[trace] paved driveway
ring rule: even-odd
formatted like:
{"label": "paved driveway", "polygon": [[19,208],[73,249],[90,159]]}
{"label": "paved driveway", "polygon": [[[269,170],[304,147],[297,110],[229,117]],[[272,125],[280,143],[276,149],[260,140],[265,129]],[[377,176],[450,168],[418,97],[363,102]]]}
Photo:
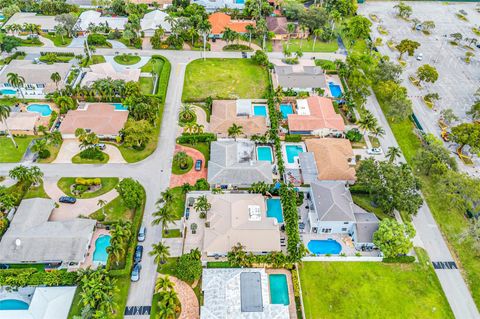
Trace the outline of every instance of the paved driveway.
{"label": "paved driveway", "polygon": [[194,185],[197,180],[203,178],[207,178],[207,169],[205,166],[205,159],[202,153],[198,150],[180,145],[177,144],[175,147],[175,153],[182,152],[182,151],[186,153],[193,159],[193,164],[195,165],[196,160],[202,160],[202,168],[200,171],[196,171],[193,167],[188,173],[181,175],[176,175],[172,174],[170,180],[170,187],[180,186],[188,182],[190,185]]}
{"label": "paved driveway", "polygon": [[111,201],[118,196],[118,192],[114,189],[106,194],[93,198],[87,199],[77,199],[76,203],[72,205],[72,204],[59,203],[58,200],[61,196],[66,196],[57,186],[58,178],[44,178],[44,188],[47,195],[58,203],[58,208],[54,209],[50,217],[50,221],[64,221],[79,217],[80,216],[88,216],[100,208],[97,204],[100,199],[110,202]]}
{"label": "paved driveway", "polygon": [[[52,163],[71,163],[72,157],[79,153],[81,150],[79,146],[79,142],[73,138],[64,140],[61,148],[56,158]],[[117,147],[107,144],[106,148],[103,152],[107,153],[109,156],[109,163],[126,163]]]}

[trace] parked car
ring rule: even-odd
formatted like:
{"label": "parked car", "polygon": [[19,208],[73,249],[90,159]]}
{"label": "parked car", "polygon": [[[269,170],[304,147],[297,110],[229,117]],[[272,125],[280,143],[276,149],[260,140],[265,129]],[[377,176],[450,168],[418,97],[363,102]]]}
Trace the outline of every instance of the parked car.
{"label": "parked car", "polygon": [[142,224],[138,233],[137,239],[139,242],[143,242],[145,240],[146,234],[146,227],[143,225]]}
{"label": "parked car", "polygon": [[135,250],[134,257],[134,263],[140,263],[142,259],[143,253],[143,246],[141,245],[137,245]]}
{"label": "parked car", "polygon": [[106,144],[102,143],[97,143],[99,144],[95,144],[95,148],[96,147],[101,150],[102,150],[102,151],[106,149]]}
{"label": "parked car", "polygon": [[372,155],[378,155],[382,154],[382,150],[379,148],[372,148],[367,150],[367,154]]}
{"label": "parked car", "polygon": [[136,282],[140,280],[140,274],[141,268],[142,268],[140,263],[138,263],[134,265],[131,275],[131,280],[132,282]]}
{"label": "parked car", "polygon": [[195,171],[200,171],[202,167],[202,160],[198,159],[200,160],[196,160],[195,165]]}
{"label": "parked car", "polygon": [[76,202],[76,198],[68,196],[63,196],[59,198],[59,202],[62,203],[75,204]]}
{"label": "parked car", "polygon": [[416,58],[418,61],[422,61],[423,59],[423,53],[419,53]]}

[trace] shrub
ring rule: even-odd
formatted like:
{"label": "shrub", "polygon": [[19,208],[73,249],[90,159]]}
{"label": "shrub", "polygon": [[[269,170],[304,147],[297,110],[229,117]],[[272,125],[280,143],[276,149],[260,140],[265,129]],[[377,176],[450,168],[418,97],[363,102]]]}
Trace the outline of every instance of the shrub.
{"label": "shrub", "polygon": [[302,136],[300,135],[295,135],[287,134],[285,137],[285,141],[288,142],[301,142],[302,140]]}
{"label": "shrub", "polygon": [[0,273],[0,285],[3,286],[17,287],[34,286],[71,286],[75,285],[78,276],[76,272],[68,272],[65,270],[54,270],[47,272],[32,268],[25,268],[23,269],[12,269],[2,270]]}
{"label": "shrub", "polygon": [[58,113],[56,111],[52,111],[51,116],[50,114],[49,124],[49,128],[51,128],[55,122],[58,116]]}
{"label": "shrub", "polygon": [[86,179],[84,178],[76,178],[75,180],[75,184],[80,185],[90,186],[93,185],[100,185],[101,183],[101,179],[99,178]]}
{"label": "shrub", "polygon": [[50,157],[51,153],[48,149],[42,149],[44,150],[40,150],[38,154],[40,159],[45,159],[49,157]]}
{"label": "shrub", "polygon": [[9,224],[9,220],[5,217],[1,217],[3,218],[0,218],[0,238],[3,235],[8,228]]}
{"label": "shrub", "polygon": [[296,271],[295,269],[291,271],[292,281],[294,293],[295,298],[300,296],[300,285],[298,280],[297,269]]}
{"label": "shrub", "polygon": [[398,257],[393,257],[383,258],[383,262],[388,263],[411,263],[415,262],[415,257],[413,256],[396,256]]}
{"label": "shrub", "polygon": [[104,36],[103,35],[94,33],[94,34],[89,34],[87,40],[89,45],[99,46],[103,46],[107,45],[107,38]]}
{"label": "shrub", "polygon": [[131,208],[131,209],[140,207],[143,202],[145,196],[143,188],[139,182],[131,178],[126,178],[119,182],[116,188],[120,195],[124,201],[126,207]]}
{"label": "shrub", "polygon": [[362,137],[362,135],[359,131],[358,129],[351,129],[346,133],[346,137],[349,141],[353,142],[357,142],[361,141]]}
{"label": "shrub", "polygon": [[177,140],[177,143],[182,144],[195,144],[199,142],[208,142],[215,141],[216,139],[216,135],[212,133],[206,133],[196,134],[184,133],[186,134],[182,134]]}
{"label": "shrub", "polygon": [[208,182],[205,178],[200,178],[202,179],[197,180],[194,186],[195,190],[209,190],[210,188],[210,186]]}
{"label": "shrub", "polygon": [[192,282],[200,278],[202,271],[202,262],[198,259],[191,252],[183,255],[177,260],[177,266],[175,270],[175,276],[184,281],[188,282]]}
{"label": "shrub", "polygon": [[248,45],[238,44],[230,44],[225,46],[224,46],[222,50],[225,51],[253,51]]}
{"label": "shrub", "polygon": [[80,158],[85,159],[98,160],[102,161],[104,159],[104,155],[101,151],[94,147],[90,147],[80,152]]}

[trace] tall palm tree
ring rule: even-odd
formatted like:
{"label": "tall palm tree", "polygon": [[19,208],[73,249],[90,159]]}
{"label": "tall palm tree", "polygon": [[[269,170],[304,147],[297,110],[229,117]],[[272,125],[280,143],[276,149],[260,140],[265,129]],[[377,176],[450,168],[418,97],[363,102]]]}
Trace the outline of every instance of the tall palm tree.
{"label": "tall palm tree", "polygon": [[173,283],[168,275],[164,275],[166,276],[157,277],[155,285],[155,292],[157,293],[161,291],[166,291],[170,290],[174,288],[174,284]]}
{"label": "tall palm tree", "polygon": [[150,256],[154,256],[154,260],[156,264],[161,264],[165,263],[165,260],[170,257],[169,247],[160,242],[158,244],[154,244],[152,245],[152,249],[149,253]]}
{"label": "tall palm tree", "polygon": [[362,117],[358,122],[359,127],[363,129],[364,130],[363,134],[365,134],[367,130],[373,130],[378,124],[377,120],[370,111],[365,111],[365,112]]}
{"label": "tall palm tree", "polygon": [[211,25],[209,21],[205,19],[203,19],[198,25],[198,30],[202,36],[203,38],[203,56],[205,60],[206,58],[206,46],[207,38],[211,30]]}
{"label": "tall palm tree", "polygon": [[249,24],[245,27],[248,33],[249,43],[249,47],[251,47],[252,38],[252,34],[255,30],[255,27],[253,25]]}
{"label": "tall palm tree", "polygon": [[97,203],[97,207],[98,205],[102,210],[102,214],[105,218],[105,206],[106,206],[108,202],[106,200],[100,199],[99,199]]}
{"label": "tall palm tree", "polygon": [[61,77],[59,73],[57,72],[55,72],[51,74],[50,79],[55,83],[56,87],[57,91],[58,89],[58,84],[61,80]]}
{"label": "tall palm tree", "polygon": [[242,134],[243,134],[243,127],[234,123],[233,124],[229,129],[228,127],[228,135],[229,137],[233,137],[236,142],[236,138]]}
{"label": "tall palm tree", "polygon": [[166,204],[171,202],[175,197],[173,190],[170,188],[166,188],[162,193],[161,191],[160,197],[157,201],[156,204],[158,205],[164,203]]}
{"label": "tall palm tree", "polygon": [[386,132],[385,131],[380,125],[375,126],[372,130],[372,132],[376,138],[379,137],[380,137],[384,136]]}
{"label": "tall palm tree", "polygon": [[314,37],[314,38],[313,44],[312,51],[315,51],[316,42],[318,37],[319,37],[323,34],[323,30],[318,28],[313,31]]}
{"label": "tall palm tree", "polygon": [[20,88],[25,84],[25,78],[15,73],[8,73],[7,76],[7,83],[8,83],[19,90],[17,91],[20,91],[22,98],[24,98],[23,92]]}
{"label": "tall palm tree", "polygon": [[48,140],[45,138],[41,138],[35,140],[31,148],[31,151],[35,153],[41,153],[45,151],[47,149],[48,145]]}
{"label": "tall palm tree", "polygon": [[119,241],[117,240],[111,240],[110,242],[110,246],[107,247],[107,252],[114,257],[116,265],[117,263],[117,266],[122,256],[124,255],[125,251],[124,245]]}
{"label": "tall palm tree", "polygon": [[164,232],[168,235],[168,227],[169,223],[174,223],[177,219],[175,212],[171,209],[170,205],[166,205],[158,209],[158,211],[153,213],[154,219],[152,222],[152,225],[161,225],[162,229],[162,232]]}
{"label": "tall palm tree", "polygon": [[292,23],[288,23],[287,26],[288,37],[287,48],[288,49],[289,47],[292,34],[295,32],[296,28],[295,24]]}
{"label": "tall palm tree", "polygon": [[389,163],[393,163],[396,159],[400,157],[401,153],[401,150],[397,147],[392,146],[388,148],[386,155],[387,158]]}
{"label": "tall palm tree", "polygon": [[0,121],[4,123],[8,136],[10,137],[16,149],[18,146],[14,139],[13,135],[11,134],[7,124],[7,120],[10,115],[11,110],[10,106],[0,104]]}
{"label": "tall palm tree", "polygon": [[200,212],[206,216],[207,212],[211,209],[211,205],[208,201],[206,196],[205,195],[201,195],[196,201],[194,207],[195,210]]}

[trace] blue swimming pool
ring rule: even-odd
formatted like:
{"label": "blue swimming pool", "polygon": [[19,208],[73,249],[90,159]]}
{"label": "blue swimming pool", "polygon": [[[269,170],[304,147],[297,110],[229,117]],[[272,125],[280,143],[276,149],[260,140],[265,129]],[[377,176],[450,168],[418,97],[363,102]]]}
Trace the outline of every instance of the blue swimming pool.
{"label": "blue swimming pool", "polygon": [[269,198],[271,199],[267,199],[267,217],[272,217],[276,218],[278,223],[283,223],[283,215],[282,210],[281,203],[280,199],[276,198]]}
{"label": "blue swimming pool", "polygon": [[126,106],[121,103],[113,103],[111,104],[115,106],[115,110],[119,110],[123,111],[128,110],[128,107]]}
{"label": "blue swimming pool", "polygon": [[301,153],[304,152],[303,149],[303,147],[299,145],[286,145],[285,148],[286,149],[287,161],[291,164],[295,162],[294,159],[296,157]]}
{"label": "blue swimming pool", "polygon": [[98,263],[105,264],[106,264],[108,257],[107,249],[110,245],[110,241],[111,237],[110,235],[105,235],[98,237],[96,241],[95,242],[95,250],[93,256],[93,261]]}
{"label": "blue swimming pool", "polygon": [[264,105],[254,105],[254,115],[257,116],[261,116],[266,117],[267,115],[266,106]]}
{"label": "blue swimming pool", "polygon": [[245,2],[245,0],[235,0],[235,3],[238,4],[244,4]]}
{"label": "blue swimming pool", "polygon": [[273,158],[272,151],[271,147],[267,146],[260,146],[258,147],[257,148],[257,159],[260,160],[271,161],[269,162],[273,163]]}
{"label": "blue swimming pool", "polygon": [[339,254],[342,249],[341,245],[335,240],[330,239],[326,240],[310,240],[307,246],[309,251],[313,254],[319,255],[324,254]]}
{"label": "blue swimming pool", "polygon": [[270,290],[271,304],[278,304],[289,305],[289,298],[288,289],[287,278],[285,274],[269,274],[269,284]]}
{"label": "blue swimming pool", "polygon": [[17,94],[17,91],[14,89],[1,89],[0,92],[4,95],[13,95]]}
{"label": "blue swimming pool", "polygon": [[31,104],[27,106],[27,111],[31,112],[35,112],[40,113],[41,116],[50,116],[52,112],[52,111],[51,107],[47,104]]}
{"label": "blue swimming pool", "polygon": [[342,91],[340,85],[338,85],[333,82],[329,82],[329,88],[331,93],[333,97],[338,98],[342,96]]}
{"label": "blue swimming pool", "polygon": [[280,110],[282,114],[282,118],[285,119],[287,119],[289,114],[293,114],[293,106],[290,104],[281,104],[280,106]]}
{"label": "blue swimming pool", "polygon": [[6,17],[2,14],[0,14],[0,20],[4,20],[5,18]]}
{"label": "blue swimming pool", "polygon": [[6,299],[0,301],[0,311],[5,310],[26,310],[29,308],[29,304],[23,301],[14,299]]}

